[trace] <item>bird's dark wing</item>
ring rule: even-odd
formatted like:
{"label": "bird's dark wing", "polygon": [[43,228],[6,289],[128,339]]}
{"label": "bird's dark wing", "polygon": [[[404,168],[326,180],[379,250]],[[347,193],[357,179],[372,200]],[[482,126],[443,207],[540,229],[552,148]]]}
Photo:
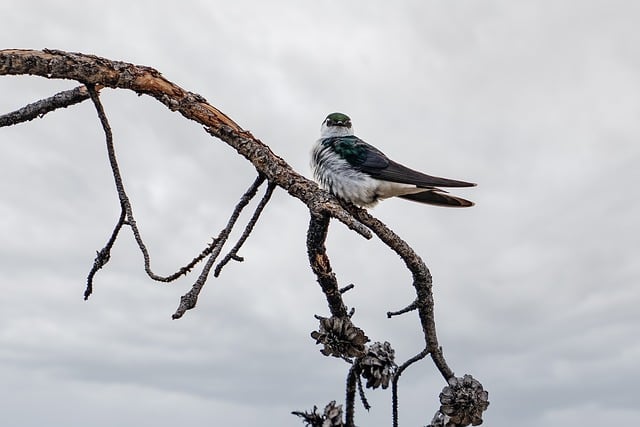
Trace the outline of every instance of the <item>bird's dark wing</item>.
{"label": "bird's dark wing", "polygon": [[427,188],[436,186],[445,187],[470,187],[477,184],[462,181],[432,176],[419,172],[404,166],[389,159],[386,155],[376,148],[354,136],[328,138],[326,142],[332,144],[336,152],[346,160],[355,168],[370,175],[375,178],[382,180],[400,183],[405,183]]}
{"label": "bird's dark wing", "polygon": [[426,188],[437,186],[442,187],[471,187],[477,185],[473,183],[428,175],[414,170],[404,166],[389,159],[387,168],[365,167],[360,169],[378,179],[394,182],[410,184]]}
{"label": "bird's dark wing", "polygon": [[332,146],[335,152],[352,166],[357,169],[366,168],[383,169],[387,167],[389,163],[388,158],[381,152],[372,146],[355,136],[347,136],[343,137],[333,137],[323,140],[324,144]]}

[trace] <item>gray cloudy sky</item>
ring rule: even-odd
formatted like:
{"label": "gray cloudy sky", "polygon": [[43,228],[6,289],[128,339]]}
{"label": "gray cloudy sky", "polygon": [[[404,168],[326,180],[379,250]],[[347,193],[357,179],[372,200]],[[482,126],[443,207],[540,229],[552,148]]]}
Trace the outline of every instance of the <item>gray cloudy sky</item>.
{"label": "gray cloudy sky", "polygon": [[[445,355],[457,375],[472,373],[489,389],[491,402],[484,424],[503,427],[635,425],[640,421],[639,256],[640,110],[640,4],[629,1],[378,1],[72,2],[3,1],[0,5],[1,48],[51,48],[88,53],[154,67],[182,87],[203,95],[308,177],[308,152],[327,113],[340,110],[352,116],[357,134],[399,161],[429,173],[478,182],[479,187],[457,192],[478,202],[471,210],[446,210],[390,199],[372,211],[421,253],[434,274],[437,324]],[[325,302],[306,261],[305,236],[308,215],[302,204],[278,190],[242,253],[247,261],[231,265],[207,285],[196,308],[179,321],[169,319],[194,276],[173,285],[159,285],[146,278],[129,232],[120,237],[110,263],[97,277],[95,296],[82,302],[83,283],[96,251],[104,244],[119,213],[98,120],[88,102],[25,124],[0,130],[0,397],[3,426],[43,426],[302,425],[288,412],[342,399],[345,364],[322,356],[308,334],[317,326],[312,314],[327,314]],[[159,273],[168,274],[189,259],[224,225],[236,200],[254,178],[252,167],[235,152],[154,100],[123,91],[104,91],[102,98],[113,128],[119,157],[136,216]],[[410,278],[397,257],[376,240],[366,241],[337,223],[331,226],[328,250],[342,284],[356,283],[345,299],[358,310],[354,321],[374,340],[391,341],[401,361],[420,350],[420,331],[414,314],[388,321],[383,313],[412,301]],[[401,426],[426,425],[438,405],[437,396],[444,384],[430,362],[415,366],[401,381]],[[76,85],[32,77],[0,77],[0,113]],[[371,412],[356,408],[359,426],[390,425],[389,392],[370,392]]]}

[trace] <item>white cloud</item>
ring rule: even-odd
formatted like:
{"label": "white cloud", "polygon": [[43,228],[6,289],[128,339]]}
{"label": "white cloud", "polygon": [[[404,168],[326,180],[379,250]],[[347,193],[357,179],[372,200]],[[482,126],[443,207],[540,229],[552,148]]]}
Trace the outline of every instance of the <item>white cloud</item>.
{"label": "white cloud", "polygon": [[[413,245],[433,271],[437,324],[445,355],[456,374],[473,373],[491,393],[486,425],[507,426],[632,424],[640,415],[634,400],[639,346],[633,326],[638,323],[638,214],[639,112],[637,6],[627,2],[408,2],[400,4],[361,2],[258,2],[249,0],[222,4],[153,2],[57,5],[1,4],[3,47],[52,48],[81,51],[155,67],[184,88],[201,94],[252,132],[308,177],[308,153],[323,116],[336,109],[350,113],[358,134],[399,161],[434,174],[476,181],[480,186],[460,193],[478,203],[473,209],[452,211],[389,200],[372,211]],[[86,274],[117,218],[118,208],[98,120],[87,102],[16,127],[0,129],[0,287],[0,376],[5,380],[3,418],[13,425],[108,425],[173,424],[301,425],[289,412],[343,398],[343,362],[322,358],[309,334],[326,307],[307,263],[304,242],[308,215],[302,205],[278,190],[242,253],[246,262],[232,264],[206,285],[197,307],[178,322],[169,319],[195,275],[169,286],[148,281],[129,231],[124,229],[109,264],[97,275],[95,295],[86,304],[81,299]],[[102,97],[114,130],[118,156],[139,224],[159,273],[167,274],[191,258],[223,227],[235,202],[254,178],[252,167],[228,147],[154,101],[121,91],[105,90]],[[377,241],[366,241],[336,223],[331,226],[327,247],[339,279],[357,285],[345,298],[358,309],[355,320],[374,339],[392,341],[401,360],[419,351],[420,332],[413,315],[387,321],[384,312],[406,306],[413,298],[409,277],[398,258]],[[429,361],[409,370],[401,382],[401,424],[424,425],[433,414],[443,382]],[[6,112],[75,84],[24,77],[1,77],[0,112]],[[375,408],[368,414],[356,409],[362,426],[389,425],[389,395],[378,391],[370,396]]]}

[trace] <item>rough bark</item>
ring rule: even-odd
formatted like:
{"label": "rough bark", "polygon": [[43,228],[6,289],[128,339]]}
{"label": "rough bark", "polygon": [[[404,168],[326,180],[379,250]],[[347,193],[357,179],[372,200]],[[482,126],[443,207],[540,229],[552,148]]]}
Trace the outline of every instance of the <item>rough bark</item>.
{"label": "rough bark", "polygon": [[[190,291],[182,297],[179,307],[173,317],[178,318],[195,306],[200,291],[243,207],[247,205],[264,181],[268,182],[267,190],[238,242],[216,267],[214,275],[218,275],[223,266],[230,260],[243,261],[237,252],[248,237],[275,187],[282,188],[307,206],[311,217],[307,234],[307,248],[310,265],[324,294],[332,317],[344,320],[339,322],[324,321],[326,325],[344,325],[360,344],[365,337],[351,322],[353,311],[349,312],[341,296],[354,286],[340,288],[338,280],[331,268],[325,245],[330,219],[335,218],[360,235],[370,239],[374,234],[402,259],[412,275],[416,298],[404,309],[386,314],[390,317],[417,310],[424,339],[424,350],[400,364],[391,381],[392,387],[393,426],[398,426],[398,381],[402,373],[411,365],[429,355],[443,378],[451,384],[456,384],[454,374],[447,364],[437,340],[431,274],[424,262],[409,245],[383,223],[364,210],[340,201],[301,175],[263,143],[197,94],[185,90],[166,79],[156,69],[89,55],[52,50],[0,50],[0,75],[35,75],[47,78],[75,80],[83,85],[34,103],[14,112],[0,116],[0,127],[21,123],[55,110],[89,99],[93,100],[105,133],[109,157],[122,209],[116,227],[107,244],[98,254],[90,274],[85,298],[91,293],[93,276],[108,262],[110,251],[121,228],[125,225],[131,227],[141,250],[145,256],[145,269],[152,279],[168,283],[189,272],[197,263],[208,258],[200,276]],[[148,253],[136,226],[131,205],[119,173],[110,126],[99,99],[99,90],[106,88],[126,89],[155,98],[171,110],[203,125],[206,132],[226,143],[254,165],[258,175],[255,182],[242,197],[232,213],[227,225],[214,240],[188,264],[172,275],[165,277],[156,275],[151,271]],[[339,356],[353,364],[348,377],[346,426],[354,426],[355,383],[359,384],[356,353]],[[334,402],[325,408],[325,419],[336,419],[339,410]],[[294,413],[308,420],[323,420],[314,408],[313,413],[299,412]],[[325,350],[331,347],[330,334],[313,333],[325,344]],[[474,390],[483,390],[475,379]],[[362,389],[361,398],[367,407]],[[472,383],[467,379],[459,384]],[[481,395],[486,402],[486,391]]]}

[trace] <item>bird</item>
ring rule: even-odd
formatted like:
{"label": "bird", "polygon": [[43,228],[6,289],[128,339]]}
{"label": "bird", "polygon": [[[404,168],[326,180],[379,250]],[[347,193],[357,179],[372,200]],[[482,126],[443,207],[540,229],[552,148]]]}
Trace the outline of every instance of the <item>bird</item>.
{"label": "bird", "polygon": [[328,115],[321,125],[320,137],[313,146],[311,153],[311,167],[314,179],[321,187],[340,199],[363,208],[374,207],[379,201],[393,197],[397,197],[431,205],[447,207],[469,207],[475,205],[471,201],[451,195],[437,187],[474,187],[474,183],[428,175],[406,167],[388,158],[383,152],[354,135],[351,119],[346,114],[335,112]]}

